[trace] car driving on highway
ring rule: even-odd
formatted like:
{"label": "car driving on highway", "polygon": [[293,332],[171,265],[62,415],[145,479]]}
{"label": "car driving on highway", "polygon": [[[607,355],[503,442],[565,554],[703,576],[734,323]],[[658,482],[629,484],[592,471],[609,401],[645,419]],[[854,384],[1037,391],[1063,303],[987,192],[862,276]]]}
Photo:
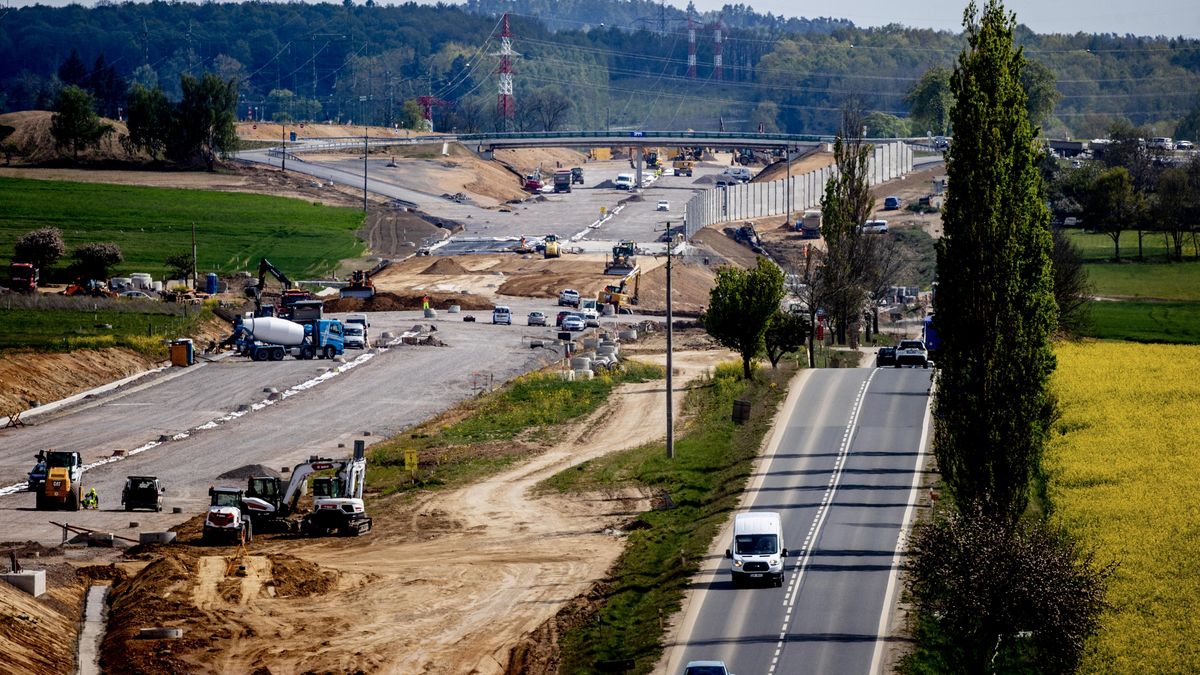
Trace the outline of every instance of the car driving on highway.
{"label": "car driving on highway", "polygon": [[727,668],[723,661],[711,660],[703,661],[691,661],[685,666],[684,675],[734,675]]}
{"label": "car driving on highway", "polygon": [[492,317],[492,323],[497,324],[512,325],[512,315],[511,308],[504,306],[495,306]]}
{"label": "car driving on highway", "polygon": [[899,367],[907,365],[928,368],[927,350],[923,342],[919,340],[902,340],[899,345],[896,352],[896,361],[895,366]]}
{"label": "car driving on highway", "polygon": [[876,364],[877,367],[888,366],[894,366],[897,362],[896,358],[897,350],[893,347],[882,347],[877,351]]}

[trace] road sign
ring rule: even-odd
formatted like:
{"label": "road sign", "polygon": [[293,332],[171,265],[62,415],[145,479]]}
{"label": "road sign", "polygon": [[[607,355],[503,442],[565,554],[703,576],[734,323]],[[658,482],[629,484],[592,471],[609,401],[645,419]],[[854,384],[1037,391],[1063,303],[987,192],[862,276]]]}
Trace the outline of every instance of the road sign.
{"label": "road sign", "polygon": [[418,451],[414,449],[405,449],[404,459],[405,463],[404,470],[407,471],[412,472],[417,470],[419,465]]}
{"label": "road sign", "polygon": [[630,132],[630,136],[633,137],[644,137],[645,133],[642,131],[632,131],[634,132]]}

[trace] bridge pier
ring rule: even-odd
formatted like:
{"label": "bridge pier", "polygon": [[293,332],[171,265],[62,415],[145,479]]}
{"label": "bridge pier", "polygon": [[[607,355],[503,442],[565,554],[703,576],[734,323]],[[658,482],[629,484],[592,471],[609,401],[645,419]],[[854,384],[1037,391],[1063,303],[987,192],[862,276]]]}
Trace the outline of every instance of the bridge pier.
{"label": "bridge pier", "polygon": [[643,186],[643,148],[637,145],[635,175],[635,187],[640,190]]}

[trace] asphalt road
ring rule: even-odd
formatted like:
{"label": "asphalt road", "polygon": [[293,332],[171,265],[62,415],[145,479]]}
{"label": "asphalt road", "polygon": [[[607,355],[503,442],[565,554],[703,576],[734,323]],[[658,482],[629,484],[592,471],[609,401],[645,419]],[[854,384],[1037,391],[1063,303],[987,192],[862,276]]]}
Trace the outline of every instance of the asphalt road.
{"label": "asphalt road", "polygon": [[[871,674],[883,613],[892,609],[894,585],[890,587],[898,538],[915,495],[914,478],[920,465],[931,371],[922,369],[860,369],[813,370],[783,423],[787,425],[773,454],[762,461],[763,472],[752,479],[747,510],[779,511],[789,554],[783,587],[732,588],[728,560],[712,555],[694,584],[696,589],[669,657],[667,673],[678,673],[689,660],[718,659],[739,675],[760,675],[809,673],[859,675]],[[729,547],[729,530],[721,534],[720,552]]]}
{"label": "asphalt road", "polygon": [[[156,377],[31,420],[28,427],[0,431],[0,489],[23,481],[38,449],[80,450],[87,465],[111,458],[115,450],[145,450],[85,471],[84,487],[96,487],[101,499],[101,511],[43,512],[33,511],[34,495],[24,491],[0,496],[0,541],[60,541],[60,531],[47,523],[53,520],[136,538],[138,531],[127,526],[137,520],[142,531],[162,530],[206,509],[210,484],[240,482],[216,479],[220,474],[253,463],[275,468],[294,465],[312,455],[347,456],[355,438],[375,442],[428,418],[477,393],[480,383],[498,384],[558,358],[550,349],[529,349],[527,338],[551,336],[553,329],[462,322],[460,317],[444,314],[433,322],[446,347],[400,345],[381,352],[347,351],[346,364],[317,360],[255,363],[239,357],[187,369],[171,369]],[[133,474],[158,475],[167,487],[165,513],[117,511],[124,477]],[[372,333],[401,332],[418,323],[430,323],[413,312],[371,313]],[[263,406],[265,386],[288,394],[284,399]],[[201,428],[256,401],[258,410]],[[325,369],[357,362],[356,366],[317,383]],[[160,435],[184,437],[159,443]],[[184,514],[170,514],[174,506],[183,507]]]}
{"label": "asphalt road", "polygon": [[[726,167],[713,163],[697,164],[693,177],[677,177],[665,174],[656,181],[648,182],[640,194],[640,201],[625,201],[631,196],[630,192],[600,185],[614,180],[619,173],[633,173],[627,161],[588,162],[584,167],[586,185],[575,185],[571,193],[542,193],[539,200],[510,206],[507,212],[454,202],[433,194],[404,186],[404,170],[388,168],[385,159],[369,160],[368,191],[392,198],[414,202],[424,213],[460,222],[465,230],[454,238],[504,237],[537,236],[553,233],[564,239],[582,234],[580,245],[586,249],[588,242],[605,242],[597,250],[604,250],[615,241],[629,238],[640,243],[655,242],[668,223],[681,225],[685,203],[697,192],[712,187],[712,183],[698,182],[703,176],[720,174]],[[288,161],[288,170],[359,188],[363,185],[361,158],[338,161]],[[249,151],[236,154],[240,159],[279,167],[279,160],[262,151]],[[601,218],[601,207],[608,212],[619,211],[595,228],[588,228]],[[669,211],[657,211],[658,200],[670,201]],[[644,171],[644,180],[648,180],[652,172]]]}

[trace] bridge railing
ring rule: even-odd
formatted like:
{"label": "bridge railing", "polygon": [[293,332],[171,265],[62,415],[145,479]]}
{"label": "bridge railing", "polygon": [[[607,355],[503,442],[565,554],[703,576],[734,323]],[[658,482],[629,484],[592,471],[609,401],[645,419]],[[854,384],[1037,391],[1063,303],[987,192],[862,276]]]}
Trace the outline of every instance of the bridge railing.
{"label": "bridge railing", "polygon": [[[685,235],[690,238],[706,226],[727,222],[775,216],[787,215],[789,221],[804,210],[818,207],[825,191],[826,182],[837,175],[836,167],[831,165],[783,180],[722,186],[702,191],[687,202],[685,214]],[[906,143],[894,141],[875,146],[869,159],[868,180],[871,186],[904,176],[913,170],[913,151]],[[789,191],[791,196],[791,215],[787,212]]]}

